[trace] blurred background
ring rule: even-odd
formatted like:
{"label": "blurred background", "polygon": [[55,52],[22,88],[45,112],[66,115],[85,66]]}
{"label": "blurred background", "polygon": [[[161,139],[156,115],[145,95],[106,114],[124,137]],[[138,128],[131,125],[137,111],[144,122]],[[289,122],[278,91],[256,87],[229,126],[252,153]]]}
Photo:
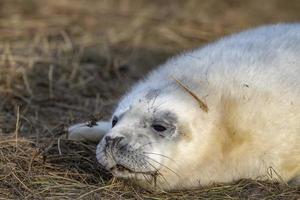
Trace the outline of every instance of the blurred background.
{"label": "blurred background", "polygon": [[130,88],[132,84],[143,77],[149,71],[175,54],[202,46],[223,36],[260,25],[300,21],[300,0],[143,0],[0,0],[0,199],[161,199],[299,199],[300,188],[293,188],[286,185],[250,180],[243,180],[227,185],[182,192],[156,194],[145,191],[117,181],[100,169],[95,158],[95,145],[81,143],[64,140],[67,126],[75,122],[109,118],[120,97]]}
{"label": "blurred background", "polygon": [[35,135],[47,132],[51,132],[51,128],[72,121],[82,121],[93,115],[99,118],[108,118],[113,108],[122,94],[129,89],[133,82],[142,77],[145,73],[171,56],[180,52],[198,47],[225,35],[261,25],[286,22],[296,22],[300,20],[300,2],[296,0],[285,1],[281,0],[253,0],[249,1],[235,0],[151,0],[61,0],[57,1],[49,0],[0,0],[0,133],[10,133],[15,127],[18,106],[21,119],[20,133],[27,135]]}

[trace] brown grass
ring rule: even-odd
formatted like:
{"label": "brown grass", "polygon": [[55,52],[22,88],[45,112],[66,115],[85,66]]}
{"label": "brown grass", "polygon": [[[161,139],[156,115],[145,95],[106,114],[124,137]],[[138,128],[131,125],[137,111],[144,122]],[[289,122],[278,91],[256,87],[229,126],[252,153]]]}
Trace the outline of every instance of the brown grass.
{"label": "brown grass", "polygon": [[62,0],[58,1],[46,0],[1,0],[0,5],[0,181],[0,199],[72,199],[76,198],[89,199],[248,199],[300,199],[300,189],[282,184],[245,180],[225,185],[216,185],[196,190],[167,193],[147,192],[138,187],[114,179],[96,164],[94,152],[95,145],[72,142],[64,140],[64,129],[68,124],[93,118],[109,118],[111,112],[121,95],[138,79],[146,72],[175,53],[197,47],[224,35],[261,24],[300,21],[300,3],[296,0],[287,1],[273,0],[260,1],[216,0],[168,0],[164,1],[128,0]]}
{"label": "brown grass", "polygon": [[95,146],[62,139],[53,141],[46,139],[42,142],[45,146],[37,147],[35,143],[27,139],[22,138],[18,138],[18,147],[16,147],[16,142],[15,137],[1,138],[0,163],[6,163],[0,165],[0,173],[1,185],[0,194],[3,199],[76,199],[161,199],[241,199],[245,198],[254,199],[295,199],[299,198],[300,192],[299,188],[292,187],[282,184],[265,182],[250,180],[241,180],[234,183],[223,185],[214,185],[196,190],[172,192],[154,192],[146,191],[129,183],[124,183],[120,180],[115,180],[106,172],[97,165],[94,154]]}

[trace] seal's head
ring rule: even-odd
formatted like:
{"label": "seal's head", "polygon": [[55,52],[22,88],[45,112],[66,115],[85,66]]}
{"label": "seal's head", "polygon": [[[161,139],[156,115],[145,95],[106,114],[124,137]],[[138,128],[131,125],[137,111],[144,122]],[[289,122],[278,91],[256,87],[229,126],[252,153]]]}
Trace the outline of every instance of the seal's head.
{"label": "seal's head", "polygon": [[197,178],[189,176],[193,173],[185,169],[196,170],[195,160],[201,152],[201,148],[194,135],[192,129],[200,130],[201,123],[194,119],[200,119],[208,113],[198,110],[196,101],[175,83],[169,90],[150,89],[133,97],[125,97],[121,102],[112,117],[112,128],[102,140],[97,147],[97,158],[100,164],[110,171],[117,177],[134,179],[143,184],[155,186],[164,189],[170,189],[180,185],[183,178],[186,185],[190,182],[186,177]]}

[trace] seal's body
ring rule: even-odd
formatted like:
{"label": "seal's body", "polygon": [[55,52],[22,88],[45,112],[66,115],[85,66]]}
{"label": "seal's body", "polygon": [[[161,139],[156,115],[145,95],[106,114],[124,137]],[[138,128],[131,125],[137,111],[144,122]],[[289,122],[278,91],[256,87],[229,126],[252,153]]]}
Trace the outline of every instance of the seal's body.
{"label": "seal's body", "polygon": [[101,165],[118,177],[131,178],[146,186],[154,185],[159,188],[168,190],[172,189],[191,188],[216,182],[227,182],[243,178],[265,179],[268,175],[273,174],[273,178],[289,182],[300,183],[300,169],[300,24],[288,24],[263,27],[227,37],[205,47],[181,55],[170,60],[151,73],[143,80],[136,84],[132,89],[120,102],[112,117],[112,128],[106,128],[108,123],[100,122],[95,126],[88,128],[83,124],[70,127],[70,137],[75,139],[81,137],[93,130],[98,140],[108,131],[97,147],[97,158]]}

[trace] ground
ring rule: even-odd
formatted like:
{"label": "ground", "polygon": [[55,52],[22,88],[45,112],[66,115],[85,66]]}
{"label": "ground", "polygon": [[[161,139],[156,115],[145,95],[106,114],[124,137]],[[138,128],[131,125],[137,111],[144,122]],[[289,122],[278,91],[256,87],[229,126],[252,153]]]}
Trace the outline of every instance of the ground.
{"label": "ground", "polygon": [[149,192],[131,184],[116,180],[98,166],[95,160],[95,145],[69,141],[65,139],[67,126],[75,122],[97,119],[108,119],[118,100],[135,81],[143,77],[145,73],[174,54],[201,46],[222,36],[245,29],[264,24],[284,22],[300,22],[300,2],[296,0],[285,1],[279,0],[253,1],[223,0],[167,0],[163,1],[155,0],[62,0],[58,1],[46,0],[0,0],[0,199],[166,199],[300,199],[300,188],[277,183],[262,182],[253,180],[241,180],[233,183],[215,185],[190,191],[167,192]]}

